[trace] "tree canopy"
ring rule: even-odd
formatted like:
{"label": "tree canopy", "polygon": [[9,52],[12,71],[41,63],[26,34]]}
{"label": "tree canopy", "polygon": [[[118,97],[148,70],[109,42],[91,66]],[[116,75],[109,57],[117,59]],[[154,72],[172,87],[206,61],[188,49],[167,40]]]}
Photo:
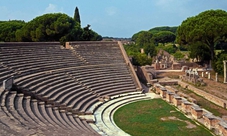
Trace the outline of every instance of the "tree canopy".
{"label": "tree canopy", "polygon": [[139,35],[135,37],[137,37],[135,41],[137,46],[144,49],[144,50],[146,54],[150,54],[151,56],[152,57],[156,55],[156,51],[155,46],[153,40],[153,34],[151,32],[147,31],[142,31],[137,34]]}
{"label": "tree canopy", "polygon": [[136,42],[136,44],[140,46],[141,47],[142,47],[146,44],[152,43],[152,40],[153,34],[147,31],[142,31],[144,32],[139,33],[137,38],[135,42]]}
{"label": "tree canopy", "polygon": [[[138,45],[134,44],[127,44],[125,45],[124,46],[124,47],[128,55],[128,56],[132,57],[132,64],[134,65],[141,66],[146,65],[150,65],[152,62],[152,58],[150,58],[146,55],[148,54],[144,54],[140,53],[140,47]],[[146,50],[148,49],[149,52],[149,48],[148,45]]]}
{"label": "tree canopy", "polygon": [[171,27],[167,26],[163,26],[161,27],[155,27],[149,30],[149,32],[153,33],[154,34],[158,33],[162,31],[169,31],[175,34],[177,30],[178,27],[177,26]]}
{"label": "tree canopy", "polygon": [[23,21],[17,20],[14,20],[10,21],[1,21],[0,24],[0,41],[10,42],[10,41],[14,42],[17,41],[16,38],[15,34],[17,30],[21,29],[25,24],[25,22]]}
{"label": "tree canopy", "polygon": [[50,13],[52,14],[47,14],[37,17],[24,25],[24,26],[22,29],[17,31],[16,36],[18,41],[32,41],[36,42],[41,41],[58,41],[65,38],[70,37],[71,32],[74,28],[75,26],[75,22],[72,18],[65,14],[59,13]]}
{"label": "tree canopy", "polygon": [[[170,27],[166,26],[162,27],[156,27],[151,29],[147,31],[140,31],[132,36],[132,41],[136,42],[135,43],[135,45],[124,46],[128,54],[129,55],[133,56],[133,64],[136,65],[150,65],[152,59],[148,58],[155,56],[157,53],[157,49],[156,44],[158,47],[158,43],[162,43],[164,45],[164,43],[174,42],[176,37],[175,33],[177,28],[178,27]],[[166,48],[167,50],[171,50],[171,53],[175,53],[177,49],[177,48],[174,44],[173,46],[162,46],[162,48]],[[139,52],[141,48],[143,48],[145,53],[146,54],[142,54]]]}
{"label": "tree canopy", "polygon": [[90,25],[83,28],[81,28],[80,21],[80,17],[78,8],[76,6],[74,18],[62,13],[54,13],[46,14],[39,16],[28,22],[20,21],[21,20],[5,21],[0,21],[0,41],[7,42],[17,42],[15,41],[24,42],[34,42],[55,41],[59,41],[62,43],[66,42],[65,41],[94,40],[102,40],[102,36],[90,29]]}
{"label": "tree canopy", "polygon": [[209,51],[209,47],[205,44],[200,42],[196,42],[196,43],[191,44],[189,48],[190,54],[190,58],[195,58],[201,62],[207,61],[207,63],[210,59],[211,61],[211,56]]}
{"label": "tree canopy", "polygon": [[147,31],[140,31],[136,33],[132,36],[132,41],[135,41],[135,43],[137,39],[139,35],[140,34],[145,32]]}
{"label": "tree canopy", "polygon": [[155,43],[162,43],[162,44],[170,42],[174,42],[176,37],[176,36],[173,32],[167,31],[161,31],[159,32],[154,35],[154,39]]}
{"label": "tree canopy", "polygon": [[[161,49],[162,49],[168,52],[168,53],[172,54],[176,53],[176,52],[178,49],[175,44],[171,44],[166,46],[161,47]],[[159,47],[160,47],[160,46],[159,45]]]}
{"label": "tree canopy", "polygon": [[79,23],[80,25],[81,23],[80,16],[78,7],[76,7],[75,10],[74,14],[74,18],[75,22]]}
{"label": "tree canopy", "polygon": [[189,45],[194,43],[199,42],[203,43],[203,45],[208,47],[211,55],[211,59],[214,59],[215,54],[214,51],[216,45],[221,42],[226,41],[227,35],[227,12],[222,10],[209,10],[201,13],[196,16],[187,18],[188,19],[184,20],[177,30],[177,42],[181,44],[187,44]]}
{"label": "tree canopy", "polygon": [[[179,27],[170,27],[166,26],[153,28],[147,31],[142,31],[135,33],[132,37],[133,42],[134,40],[136,47],[134,51],[131,47],[129,53],[132,54],[132,52],[141,48],[145,48],[145,53],[151,53],[150,50],[162,49],[174,55],[176,58],[181,59],[185,55],[180,51],[189,51],[189,57],[193,59],[195,58],[201,62],[211,62],[208,60],[212,60],[212,66],[217,73],[222,73],[222,69],[223,65],[223,59],[226,59],[227,51],[227,12],[223,10],[209,10],[202,12],[196,16],[190,17],[183,21]],[[216,56],[215,51],[217,49],[219,50],[220,54]],[[135,57],[143,57],[138,55]],[[155,48],[152,46],[155,45]],[[178,43],[176,44],[172,42]]]}
{"label": "tree canopy", "polygon": [[213,66],[214,70],[220,74],[222,74],[223,76],[224,72],[224,65],[223,67],[224,63],[223,65],[223,60],[227,60],[227,51],[223,51],[223,52],[218,53],[216,61],[213,61]]}
{"label": "tree canopy", "polygon": [[137,55],[136,53],[132,60],[132,62],[133,64],[138,66],[151,65],[152,61],[152,59],[147,57],[147,55],[145,54],[138,53]]}

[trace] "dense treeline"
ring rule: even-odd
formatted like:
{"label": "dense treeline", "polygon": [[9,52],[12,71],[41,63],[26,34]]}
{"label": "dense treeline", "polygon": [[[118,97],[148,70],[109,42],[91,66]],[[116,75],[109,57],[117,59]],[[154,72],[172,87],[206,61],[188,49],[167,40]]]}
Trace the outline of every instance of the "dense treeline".
{"label": "dense treeline", "polygon": [[91,29],[90,30],[90,25],[85,26],[87,27],[82,28],[80,24],[81,22],[78,8],[76,6],[74,18],[68,16],[68,15],[61,13],[55,13],[45,14],[41,16],[39,16],[28,22],[14,20],[12,21],[1,21],[0,24],[0,41],[9,42],[34,42],[55,41],[59,41],[63,43],[66,41],[70,41],[87,40],[85,41],[94,40],[102,40],[102,37],[95,32]]}
{"label": "dense treeline", "polygon": [[16,38],[16,34],[15,34],[17,30],[21,29],[26,23],[23,21],[13,20],[11,21],[0,21],[0,41],[10,42],[11,41],[17,41]]}
{"label": "dense treeline", "polygon": [[126,48],[127,52],[130,55],[134,57],[135,52],[139,53],[140,48],[144,48],[148,58],[148,54],[154,56],[156,51],[160,48],[164,49],[171,54],[177,57],[183,58],[182,51],[188,51],[190,59],[195,59],[203,64],[204,63],[209,63],[212,59],[212,66],[215,71],[223,75],[223,60],[227,60],[227,12],[222,10],[209,10],[202,12],[196,16],[190,17],[183,21],[181,25],[177,27],[156,27],[151,29],[147,31],[141,31],[133,35],[132,39],[136,44]]}
{"label": "dense treeline", "polygon": [[191,17],[182,22],[182,23],[178,28],[177,34],[178,32],[177,42],[181,44],[188,44],[191,46],[198,42],[204,46],[207,46],[209,50],[210,55],[211,55],[209,59],[213,60],[215,56],[215,47],[217,44],[226,40],[227,32],[227,12],[222,10],[209,10],[196,15],[198,16]]}
{"label": "dense treeline", "polygon": [[73,19],[65,14],[59,13],[55,13],[53,14],[47,14],[37,17],[24,25],[23,27],[16,32],[16,37],[17,41],[23,41],[28,42],[35,41],[33,42],[46,41],[61,41],[64,39],[74,38],[73,39],[78,38],[73,36],[77,36],[72,34],[72,32],[77,31],[77,33],[82,33],[82,31],[80,27],[75,22]]}
{"label": "dense treeline", "polygon": [[[165,26],[163,27],[156,27],[151,29],[147,31],[141,31],[137,33],[132,36],[132,40],[136,43],[135,44],[129,45],[125,45],[125,48],[129,56],[132,56],[133,64],[136,65],[150,65],[152,62],[152,57],[156,55],[159,48],[161,48],[171,53],[172,54],[176,53],[178,49],[177,48],[174,43],[174,42],[176,38],[176,34],[175,34],[177,27],[171,27]],[[144,54],[140,53],[140,48],[144,49]],[[171,43],[167,46],[165,46],[166,43]]]}
{"label": "dense treeline", "polygon": [[[153,35],[153,39],[151,40],[155,40],[155,39],[157,40],[156,43],[162,42],[163,43],[167,42],[171,42],[175,41],[176,35],[177,27],[172,27],[164,26],[162,27],[156,27],[151,29],[147,31],[141,31],[137,33],[136,33],[132,36],[132,40],[135,41],[136,41],[139,35],[140,34],[146,32],[148,32],[152,34]],[[166,40],[168,41],[165,41]]]}
{"label": "dense treeline", "polygon": [[[212,60],[212,66],[216,72],[221,73],[223,73],[223,63],[222,61],[227,59],[227,53],[226,55],[227,47],[226,49],[227,41],[227,12],[222,10],[207,10],[193,17],[190,17],[183,21],[181,25],[178,27],[177,32],[177,43],[181,44],[182,45],[187,45],[190,52],[190,57],[193,58],[198,58],[196,59],[202,62]],[[217,49],[220,50],[218,55],[216,53]]]}
{"label": "dense treeline", "polygon": [[177,32],[177,28],[179,27],[176,26],[172,27],[166,26],[162,26],[164,27],[156,27],[149,30],[151,32],[154,34],[155,34],[161,31],[167,31],[171,32],[175,34]]}

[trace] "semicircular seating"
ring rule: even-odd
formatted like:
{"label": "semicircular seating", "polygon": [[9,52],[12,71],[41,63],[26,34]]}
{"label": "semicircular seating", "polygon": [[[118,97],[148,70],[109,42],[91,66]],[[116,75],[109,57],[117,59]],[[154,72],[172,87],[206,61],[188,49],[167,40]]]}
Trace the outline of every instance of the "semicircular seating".
{"label": "semicircular seating", "polygon": [[[127,93],[137,92],[138,84],[135,80],[130,68],[126,63],[122,51],[117,42],[70,42],[70,48],[65,48],[56,42],[48,43],[28,43],[0,43],[0,99],[1,106],[0,111],[0,128],[5,128],[0,132],[15,135],[86,135],[101,135],[93,127],[95,124],[94,111],[109,98],[115,95],[119,95]],[[14,77],[14,85],[20,90],[3,90],[2,81],[12,76]],[[83,116],[92,117],[92,120],[84,118]]]}
{"label": "semicircular seating", "polygon": [[115,124],[113,119],[113,115],[116,109],[117,109],[120,107],[133,102],[144,100],[148,100],[152,98],[152,97],[146,95],[139,92],[135,93],[127,93],[120,95],[112,96],[110,100],[107,101],[95,110],[94,115],[96,119],[96,121],[95,125],[92,125],[92,126],[95,130],[101,134],[103,134],[103,133],[109,136],[120,135],[129,136],[129,134],[128,134],[123,131]]}

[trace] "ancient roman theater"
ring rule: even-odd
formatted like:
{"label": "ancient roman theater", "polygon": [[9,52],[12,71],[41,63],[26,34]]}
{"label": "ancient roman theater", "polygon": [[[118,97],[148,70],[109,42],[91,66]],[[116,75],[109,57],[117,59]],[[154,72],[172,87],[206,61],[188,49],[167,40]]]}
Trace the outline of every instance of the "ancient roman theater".
{"label": "ancient roman theater", "polygon": [[[196,131],[195,127],[196,123],[199,127],[205,128],[206,134],[213,133],[223,135],[227,135],[227,125],[225,122],[225,115],[221,118],[217,116],[205,109],[194,99],[170,86],[177,85],[183,89],[188,89],[221,107],[225,109],[227,101],[197,88],[193,86],[194,82],[203,84],[203,81],[198,74],[201,73],[203,78],[203,72],[191,70],[184,70],[185,66],[180,70],[170,70],[170,72],[177,71],[184,73],[179,79],[170,79],[166,78],[158,79],[149,79],[156,74],[151,66],[144,66],[136,69],[131,63],[120,41],[72,41],[66,42],[64,46],[57,42],[4,42],[0,43],[0,80],[1,84],[0,89],[0,135],[30,136],[49,135],[92,136],[98,135],[107,136],[128,136],[130,131],[124,131],[116,125],[114,114],[118,112],[118,109],[135,103],[134,102],[159,98],[167,103],[175,110],[184,116],[191,120],[191,124],[186,121],[189,132]],[[164,114],[156,123],[171,120],[182,122],[177,116],[172,116],[173,110]],[[147,104],[153,107],[142,109],[148,105],[133,107],[130,109],[139,109],[135,114],[149,110],[154,107],[153,111],[163,106],[157,105]],[[142,76],[149,81],[147,87],[138,80],[137,75]],[[155,67],[159,68],[162,63],[155,63]],[[152,120],[152,110],[150,115],[144,115]],[[161,126],[146,129],[154,129],[158,130],[162,126]],[[144,124],[138,121],[134,124]],[[183,126],[177,126],[177,131]],[[207,80],[211,80],[210,75]],[[161,110],[166,112],[165,108]],[[128,117],[131,117],[131,111]],[[141,115],[135,118],[141,118]],[[203,132],[198,134],[204,134]]]}
{"label": "ancient roman theater", "polygon": [[0,111],[1,131],[1,135],[85,135],[128,135],[116,126],[112,119],[113,111],[120,106],[138,100],[149,99],[151,98],[142,92],[142,88],[123,48],[121,42],[67,42],[64,47],[57,42],[32,42],[22,43],[18,42],[16,43],[0,43],[0,80],[1,84],[0,93],[1,107]]}

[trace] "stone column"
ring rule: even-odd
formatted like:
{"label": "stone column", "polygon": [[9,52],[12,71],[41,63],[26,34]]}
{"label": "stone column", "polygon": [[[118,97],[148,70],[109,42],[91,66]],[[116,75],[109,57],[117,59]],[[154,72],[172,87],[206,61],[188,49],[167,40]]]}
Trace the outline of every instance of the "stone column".
{"label": "stone column", "polygon": [[202,77],[204,77],[204,72],[202,72]]}
{"label": "stone column", "polygon": [[208,72],[208,79],[211,79],[210,72]]}
{"label": "stone column", "polygon": [[218,82],[218,73],[215,73],[215,81]]}
{"label": "stone column", "polygon": [[227,74],[226,63],[227,61],[225,61],[227,60],[223,61],[224,65],[224,83],[227,83]]}

